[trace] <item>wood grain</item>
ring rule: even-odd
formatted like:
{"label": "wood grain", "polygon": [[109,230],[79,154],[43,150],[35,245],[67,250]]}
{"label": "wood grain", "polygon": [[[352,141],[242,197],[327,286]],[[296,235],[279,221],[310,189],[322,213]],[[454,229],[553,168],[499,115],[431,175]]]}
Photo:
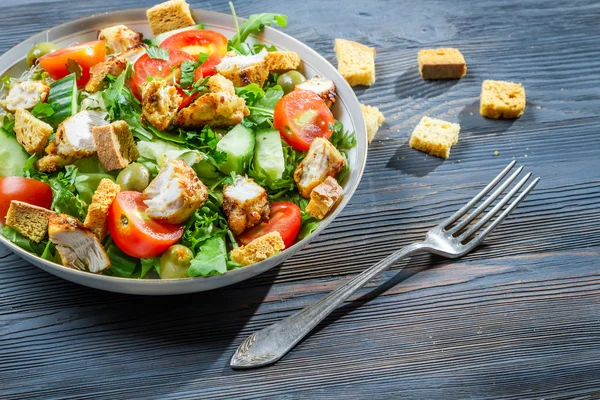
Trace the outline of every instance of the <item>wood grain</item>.
{"label": "wood grain", "polygon": [[[388,118],[369,150],[367,167],[358,191],[340,217],[311,245],[283,265],[247,282],[212,292],[162,298],[126,296],[80,287],[48,275],[0,247],[0,399],[70,398],[152,398],[195,399],[224,398],[315,399],[322,398],[489,399],[600,399],[600,232],[599,120],[600,110],[600,3],[592,1],[501,1],[370,1],[341,3],[331,0],[297,2],[258,0],[236,4],[237,13],[282,12],[289,16],[288,32],[335,62],[332,46],[335,36],[354,40],[377,47],[377,83],[372,87],[355,89],[361,102],[378,106]],[[533,195],[481,248],[457,262],[429,256],[413,257],[404,270],[385,273],[339,310],[278,364],[261,370],[239,372],[228,369],[229,356],[247,335],[304,307],[391,252],[422,237],[427,230],[470,198],[513,158],[543,179]],[[146,7],[153,1],[72,1],[0,5],[0,53],[34,33],[73,18],[126,7]],[[478,96],[483,79],[514,80],[525,84],[528,109],[518,121],[490,121],[478,114]],[[409,134],[423,114],[461,123],[461,139],[446,162],[408,148]],[[461,81],[422,82],[416,69],[416,52],[423,47],[459,47],[467,59],[468,73]],[[192,7],[228,12],[226,1],[190,1]]]}

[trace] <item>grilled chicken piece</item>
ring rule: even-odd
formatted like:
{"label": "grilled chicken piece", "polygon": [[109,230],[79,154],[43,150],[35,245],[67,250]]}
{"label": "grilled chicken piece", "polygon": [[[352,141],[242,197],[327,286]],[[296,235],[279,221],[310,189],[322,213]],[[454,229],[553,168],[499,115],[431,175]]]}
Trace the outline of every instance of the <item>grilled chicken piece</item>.
{"label": "grilled chicken piece", "polygon": [[154,80],[149,82],[144,83],[141,88],[142,99],[141,103],[144,118],[159,130],[164,131],[172,124],[176,117],[178,109],[182,102],[182,98],[175,87],[170,85],[166,81],[160,80]]}
{"label": "grilled chicken piece", "polygon": [[46,153],[52,155],[59,155],[67,157],[81,158],[90,157],[96,153],[96,146],[93,138],[92,129],[95,126],[100,126],[110,124],[106,119],[108,114],[106,112],[86,110],[78,113],[68,118],[59,124],[54,140],[46,147]]}
{"label": "grilled chicken piece", "polygon": [[30,111],[39,101],[44,102],[48,95],[50,88],[48,84],[42,81],[24,81],[22,82],[14,82],[10,87],[8,94],[4,100],[0,101],[0,105],[8,112],[14,113],[19,107]]}
{"label": "grilled chicken piece", "polygon": [[48,173],[54,172],[59,170],[65,166],[73,163],[76,159],[72,157],[67,157],[59,155],[47,155],[35,161],[34,166],[37,170],[41,172]]}
{"label": "grilled chicken piece", "polygon": [[223,93],[227,93],[231,95],[235,95],[235,89],[232,81],[219,74],[215,74],[209,78],[206,84],[207,87],[210,92],[217,93],[221,92]]}
{"label": "grilled chicken piece", "polygon": [[330,108],[336,100],[337,95],[336,92],[336,88],[334,82],[328,79],[318,76],[306,81],[300,84],[295,86],[296,89],[306,90],[314,92],[322,98]]}
{"label": "grilled chicken piece", "polygon": [[127,61],[116,56],[115,58],[96,64],[90,68],[89,72],[90,74],[90,80],[86,83],[85,90],[88,92],[93,93],[104,89],[106,85],[106,78],[109,74],[116,78],[124,71],[127,65]]}
{"label": "grilled chicken piece", "polygon": [[53,214],[49,216],[48,233],[50,241],[55,244],[64,266],[84,271],[88,271],[94,273],[98,273],[110,267],[110,260],[99,240],[90,230],[84,227],[82,223],[75,218],[65,214]]}
{"label": "grilled chicken piece", "polygon": [[346,164],[346,160],[335,146],[332,145],[327,139],[321,138],[315,138],[312,143],[305,158],[299,164],[294,173],[294,179],[301,195],[306,198],[309,198],[312,190],[329,176],[336,178],[337,175]]}
{"label": "grilled chicken piece", "polygon": [[131,48],[128,50],[121,53],[114,57],[114,58],[118,58],[125,61],[129,61],[133,65],[139,58],[145,54],[146,54],[146,48],[144,45],[140,44],[135,47]]}
{"label": "grilled chicken piece", "polygon": [[236,176],[233,184],[224,186],[223,191],[223,209],[225,214],[228,218],[228,225],[230,229],[235,235],[239,235],[246,229],[255,226],[263,220],[268,220],[270,213],[270,207],[265,189],[250,179],[244,176]]}
{"label": "grilled chicken piece", "polygon": [[241,122],[245,116],[250,114],[249,110],[246,106],[244,99],[234,95],[224,92],[206,93],[194,101],[191,105],[180,110],[177,115],[176,125],[186,128],[200,128],[206,125],[217,127],[233,126]]}
{"label": "grilled chicken piece", "polygon": [[269,64],[266,57],[268,52],[264,49],[257,54],[245,56],[243,55],[238,55],[234,52],[227,53],[216,67],[216,71],[233,82],[234,86],[240,87],[255,83],[262,87],[269,74]]}
{"label": "grilled chicken piece", "polygon": [[204,202],[208,197],[208,189],[197,176],[195,172],[185,161],[178,159],[171,159],[164,164],[156,177],[144,191],[143,196],[144,202],[148,207],[145,213],[152,218],[163,220],[172,224],[178,224],[183,222],[189,218]]}
{"label": "grilled chicken piece", "polygon": [[109,54],[121,53],[125,51],[133,48],[142,44],[143,34],[136,32],[124,25],[117,25],[102,29],[99,34],[99,40],[105,40],[107,49]]}

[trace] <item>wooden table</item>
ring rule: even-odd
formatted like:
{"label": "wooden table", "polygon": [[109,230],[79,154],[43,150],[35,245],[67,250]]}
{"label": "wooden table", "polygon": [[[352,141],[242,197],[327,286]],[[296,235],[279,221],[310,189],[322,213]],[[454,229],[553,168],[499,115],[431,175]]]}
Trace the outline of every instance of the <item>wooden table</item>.
{"label": "wooden table", "polygon": [[[250,281],[212,292],[170,297],[138,297],[101,292],[54,278],[0,247],[0,399],[44,398],[162,398],[185,399],[231,398],[308,399],[328,398],[481,399],[600,399],[600,159],[600,3],[592,1],[424,1],[380,1],[342,2],[331,0],[281,1],[260,0],[235,4],[239,15],[277,11],[290,16],[287,31],[334,62],[333,41],[338,36],[377,47],[377,81],[374,86],[355,90],[361,102],[378,106],[388,119],[369,150],[367,167],[358,191],[340,217],[309,247],[283,265]],[[414,257],[403,271],[391,270],[342,307],[278,364],[261,370],[233,371],[227,366],[231,354],[247,335],[301,309],[391,252],[422,237],[425,231],[465,202],[513,158],[543,179],[533,195],[480,249],[456,262],[430,256]],[[0,6],[0,53],[36,32],[89,13],[151,5],[153,1],[71,1],[4,0]],[[488,121],[478,114],[478,95],[484,78],[523,82],[527,92],[527,109],[519,121]],[[423,114],[461,123],[460,140],[446,162],[408,148],[409,134]],[[468,74],[459,81],[422,82],[416,69],[416,52],[423,47],[459,47],[468,61]],[[226,1],[191,1],[193,7],[228,12]]]}

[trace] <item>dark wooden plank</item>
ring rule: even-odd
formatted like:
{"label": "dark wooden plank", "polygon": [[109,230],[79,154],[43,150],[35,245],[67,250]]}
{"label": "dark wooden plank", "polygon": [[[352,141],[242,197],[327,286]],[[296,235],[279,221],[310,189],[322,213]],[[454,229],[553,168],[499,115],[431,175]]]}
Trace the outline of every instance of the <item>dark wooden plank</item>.
{"label": "dark wooden plank", "polygon": [[[370,148],[367,169],[356,195],[338,219],[306,249],[276,269],[241,284],[213,292],[163,298],[125,296],[88,289],[54,278],[0,248],[0,398],[348,398],[539,399],[600,399],[599,322],[600,181],[599,170],[600,51],[598,47],[600,6],[597,2],[525,1],[480,2],[404,1],[346,2],[342,7],[334,0],[295,2],[261,0],[236,4],[237,13],[284,12],[290,17],[287,31],[334,62],[333,39],[340,36],[377,47],[377,83],[355,91],[362,102],[379,106],[388,119]],[[433,225],[469,199],[501,168],[514,158],[543,179],[533,196],[480,249],[456,263],[430,256],[415,257],[404,272],[388,271],[337,312],[277,365],[262,370],[237,372],[227,367],[230,354],[247,335],[311,303],[347,279],[401,246],[419,239]],[[43,29],[77,17],[125,7],[116,0],[94,3],[72,1],[0,6],[0,52]],[[529,107],[518,121],[490,121],[478,116],[478,96],[482,80],[492,78],[524,82]],[[411,131],[423,114],[461,123],[461,139],[445,162],[411,150],[406,144]],[[416,69],[416,52],[422,47],[458,46],[467,58],[469,73],[458,82],[422,82]],[[193,7],[228,12],[227,2],[190,1]],[[149,6],[153,1],[127,1],[127,7]]]}

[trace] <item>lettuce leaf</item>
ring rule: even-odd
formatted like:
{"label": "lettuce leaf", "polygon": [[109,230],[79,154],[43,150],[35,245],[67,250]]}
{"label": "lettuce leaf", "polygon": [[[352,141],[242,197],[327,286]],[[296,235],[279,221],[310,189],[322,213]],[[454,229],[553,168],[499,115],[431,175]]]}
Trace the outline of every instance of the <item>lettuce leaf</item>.
{"label": "lettuce leaf", "polygon": [[216,235],[207,240],[202,246],[200,250],[191,261],[190,266],[188,270],[189,276],[193,277],[204,276],[208,276],[225,273],[227,270],[227,250],[224,235]]}
{"label": "lettuce leaf", "polygon": [[250,35],[260,32],[265,26],[270,26],[274,24],[285,28],[287,25],[287,16],[282,14],[269,13],[253,14],[239,26],[237,16],[232,2],[229,3],[236,27],[237,32],[236,33],[229,42],[228,47],[229,50],[234,50],[242,54],[254,54],[255,48],[244,43]]}

